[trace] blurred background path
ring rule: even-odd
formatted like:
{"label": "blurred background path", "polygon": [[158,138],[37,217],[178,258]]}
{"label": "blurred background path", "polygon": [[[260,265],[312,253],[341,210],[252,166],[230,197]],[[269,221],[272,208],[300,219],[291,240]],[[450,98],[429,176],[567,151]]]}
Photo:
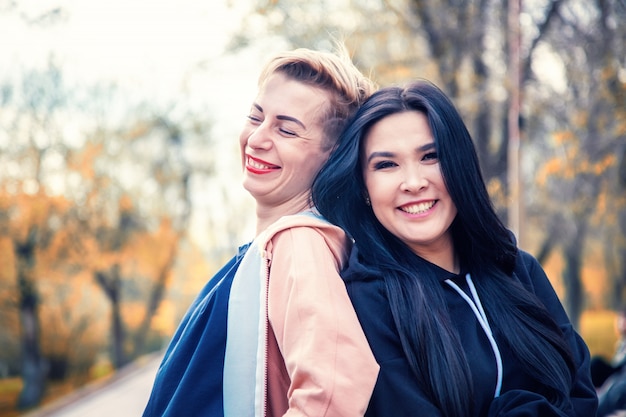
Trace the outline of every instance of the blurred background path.
{"label": "blurred background path", "polygon": [[147,402],[155,375],[163,354],[159,353],[142,358],[119,371],[116,375],[105,381],[91,384],[66,397],[60,399],[37,410],[24,415],[24,417],[140,417]]}

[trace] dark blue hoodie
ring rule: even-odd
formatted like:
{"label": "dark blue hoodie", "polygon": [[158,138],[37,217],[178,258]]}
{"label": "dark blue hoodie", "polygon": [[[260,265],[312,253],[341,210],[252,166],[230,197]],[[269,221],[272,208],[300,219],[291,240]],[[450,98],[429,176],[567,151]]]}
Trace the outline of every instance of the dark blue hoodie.
{"label": "dark blue hoodie", "polygon": [[[577,369],[570,394],[571,406],[569,410],[556,409],[539,391],[537,381],[530,376],[504,343],[498,343],[497,329],[485,330],[481,321],[481,309],[480,294],[472,295],[473,278],[464,273],[457,275],[444,270],[422,259],[423,267],[431,269],[439,279],[444,289],[444,296],[452,321],[458,332],[470,367],[473,385],[474,414],[466,417],[596,417],[597,397],[590,377],[588,349],[581,337],[576,333],[545,273],[536,259],[527,253],[519,250],[514,276],[544,304],[563,332],[570,347]],[[392,317],[383,279],[372,269],[360,262],[358,255],[358,248],[354,247],[348,267],[342,274],[355,309],[374,354],[380,366],[380,371],[366,416],[443,417],[442,413],[429,399],[413,374],[403,352],[398,333]],[[496,337],[490,342],[487,332]]]}

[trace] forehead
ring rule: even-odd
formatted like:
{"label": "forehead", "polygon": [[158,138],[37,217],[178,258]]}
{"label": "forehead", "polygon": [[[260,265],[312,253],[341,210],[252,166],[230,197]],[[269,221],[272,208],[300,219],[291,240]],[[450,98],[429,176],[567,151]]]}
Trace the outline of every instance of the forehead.
{"label": "forehead", "polygon": [[307,127],[312,124],[317,124],[320,120],[330,102],[330,98],[329,93],[322,89],[290,78],[280,73],[276,73],[267,78],[260,89],[255,102],[262,107],[264,113],[268,116],[285,115],[296,118],[305,124]]}
{"label": "forehead", "polygon": [[404,111],[399,113],[395,113],[385,117],[373,124],[366,134],[365,139],[365,144],[366,148],[391,146],[399,144],[404,144],[414,146],[420,146],[426,143],[434,142],[428,119],[424,113],[417,111]]}

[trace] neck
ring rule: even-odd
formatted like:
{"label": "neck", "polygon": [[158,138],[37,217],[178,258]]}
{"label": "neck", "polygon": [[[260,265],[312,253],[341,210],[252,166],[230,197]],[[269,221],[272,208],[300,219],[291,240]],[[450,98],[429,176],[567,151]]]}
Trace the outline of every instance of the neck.
{"label": "neck", "polygon": [[278,205],[274,204],[264,204],[263,202],[257,201],[256,213],[257,219],[257,224],[256,231],[257,235],[263,231],[280,218],[284,216],[296,214],[311,208],[309,195],[292,199]]}
{"label": "neck", "polygon": [[460,266],[458,258],[455,251],[453,242],[451,238],[447,238],[442,240],[436,244],[432,244],[425,248],[413,249],[415,253],[424,259],[448,271],[456,274],[460,273]]}

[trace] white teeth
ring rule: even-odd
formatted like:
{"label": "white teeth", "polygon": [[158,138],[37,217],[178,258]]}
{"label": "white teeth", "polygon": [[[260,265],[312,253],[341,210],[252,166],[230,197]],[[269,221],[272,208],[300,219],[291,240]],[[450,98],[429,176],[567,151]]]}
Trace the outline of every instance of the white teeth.
{"label": "white teeth", "polygon": [[401,207],[401,211],[402,210],[410,214],[417,214],[425,212],[434,206],[435,202],[436,201],[432,201],[428,202],[425,202],[407,206]]}
{"label": "white teeth", "polygon": [[270,166],[269,166],[259,163],[256,161],[250,158],[248,158],[248,165],[254,168],[259,169],[270,169]]}

